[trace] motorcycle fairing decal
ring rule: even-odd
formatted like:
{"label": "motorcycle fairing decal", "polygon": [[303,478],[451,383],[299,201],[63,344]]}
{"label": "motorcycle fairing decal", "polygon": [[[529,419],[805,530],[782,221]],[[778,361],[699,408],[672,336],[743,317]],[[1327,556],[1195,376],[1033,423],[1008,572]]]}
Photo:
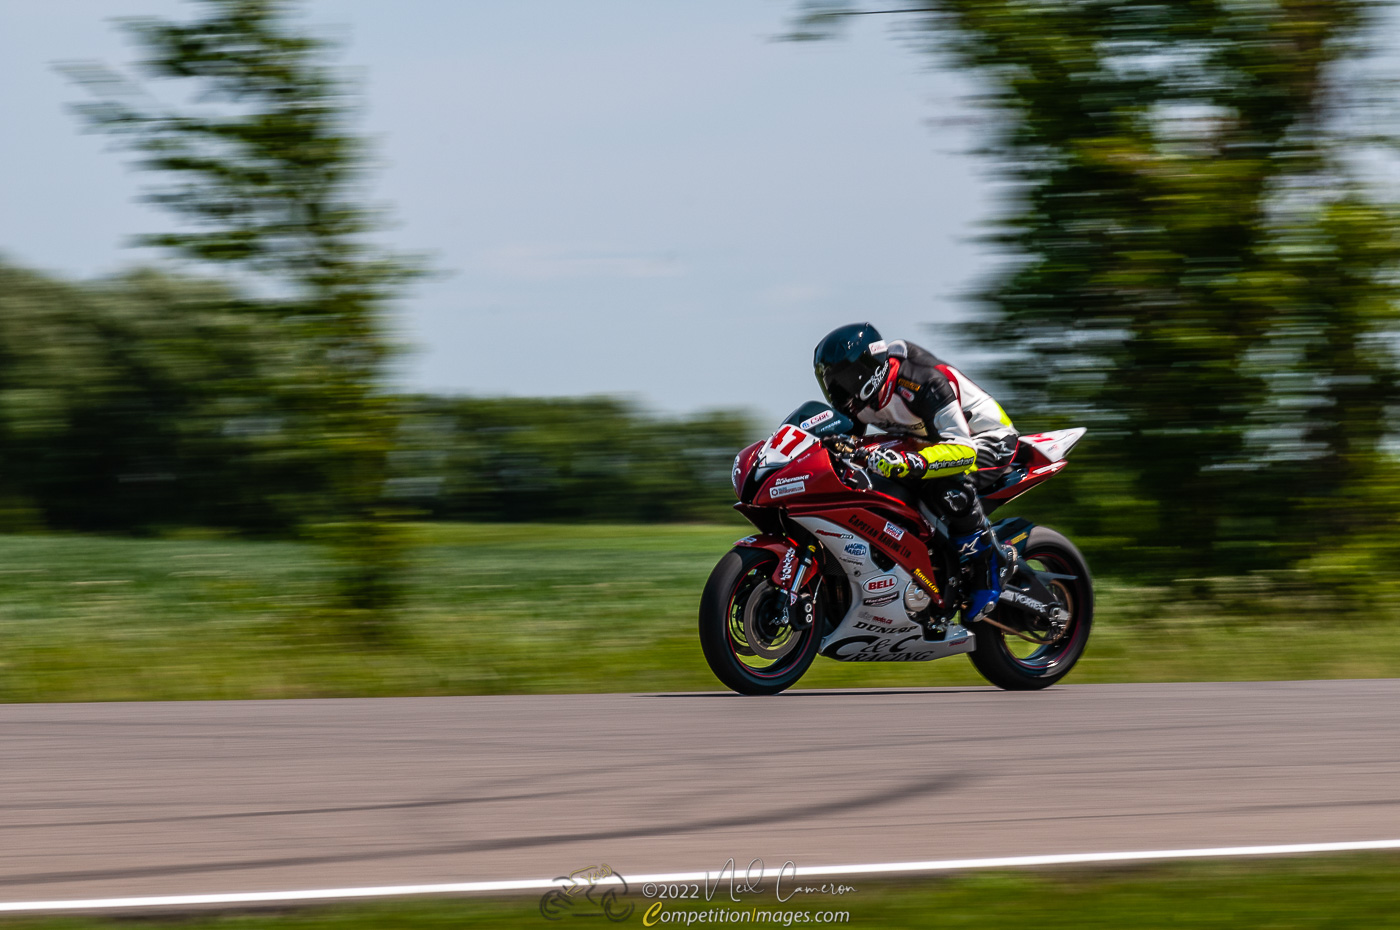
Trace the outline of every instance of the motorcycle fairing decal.
{"label": "motorcycle fairing decal", "polygon": [[1008,501],[1017,497],[1051,477],[1068,464],[1067,460],[1062,459],[1046,465],[1035,467],[1022,480],[1015,484],[984,495],[984,499],[1002,502]]}
{"label": "motorcycle fairing decal", "polygon": [[[909,570],[897,563],[887,572],[874,562],[870,541],[861,541],[859,554],[846,550],[851,544],[842,540],[842,527],[830,513],[795,516],[796,521],[810,531],[829,552],[843,556],[841,563],[849,593],[850,608],[820,643],[818,653],[842,661],[926,661],[971,651],[975,646],[975,637],[966,629],[955,624],[949,626],[947,636],[938,642],[926,642],[911,620],[906,604],[911,587],[917,592],[919,584]],[[906,538],[913,538],[913,533],[906,531]]]}
{"label": "motorcycle fairing decal", "polygon": [[[842,508],[803,513],[803,517],[821,518],[836,524],[835,528],[848,527],[857,531],[863,541],[882,550],[915,579],[933,596],[938,607],[942,609],[945,605],[928,553],[921,539],[912,532],[893,524],[887,518],[863,509]],[[888,525],[903,534],[897,539],[885,530]]]}
{"label": "motorcycle fairing decal", "polygon": [[795,459],[818,442],[817,437],[798,427],[790,425],[784,425],[767,440],[759,451],[757,465],[762,467],[785,464]]}
{"label": "motorcycle fairing decal", "polygon": [[862,662],[893,661],[926,661],[972,651],[975,646],[975,638],[971,631],[957,625],[951,625],[946,639],[933,643],[925,642],[920,634],[879,636],[866,633],[830,642],[824,646],[821,654],[839,661]]}
{"label": "motorcycle fairing decal", "polygon": [[1043,456],[1050,463],[1062,461],[1073,447],[1087,433],[1087,428],[1078,427],[1070,429],[1057,430],[1022,436],[1021,441],[1031,445],[1039,455]]}
{"label": "motorcycle fairing decal", "polygon": [[1030,531],[1036,525],[1024,518],[1017,517],[998,521],[991,526],[995,536],[1001,543],[1011,545],[1023,556]]}

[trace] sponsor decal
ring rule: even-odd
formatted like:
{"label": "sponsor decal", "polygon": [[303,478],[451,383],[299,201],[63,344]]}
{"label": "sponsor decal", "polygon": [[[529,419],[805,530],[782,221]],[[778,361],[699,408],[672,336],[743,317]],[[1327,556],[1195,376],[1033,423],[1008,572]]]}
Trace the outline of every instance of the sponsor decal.
{"label": "sponsor decal", "polygon": [[858,395],[861,400],[868,400],[875,395],[878,388],[883,384],[889,369],[889,362],[885,361],[878,367],[874,373],[859,389]]}
{"label": "sponsor decal", "polygon": [[[858,514],[852,514],[848,519],[848,524],[859,530],[866,536],[873,539],[881,536],[881,531],[874,525],[866,521]],[[881,546],[894,552],[904,559],[912,559],[914,555],[913,550],[905,545],[885,539],[879,541]],[[904,532],[896,527],[902,536]]]}
{"label": "sponsor decal", "polygon": [[736,541],[735,546],[746,545],[754,543],[759,537],[755,535],[750,535]]}
{"label": "sponsor decal", "polygon": [[795,481],[790,483],[776,485],[771,488],[769,492],[770,498],[774,499],[801,493],[805,492],[805,482],[799,481]]}
{"label": "sponsor decal", "polygon": [[878,355],[887,352],[887,343],[883,340],[879,340],[872,342],[869,346],[869,352],[873,355]]}
{"label": "sponsor decal", "polygon": [[866,598],[862,601],[864,606],[882,606],[893,602],[898,596],[898,592],[893,592],[879,596]]}
{"label": "sponsor decal", "polygon": [[834,658],[847,661],[918,661],[932,658],[932,651],[908,652],[903,648],[909,643],[918,641],[919,636],[911,636],[896,640],[885,637],[875,637],[867,635],[862,635],[849,638],[833,645],[826,653]]}
{"label": "sponsor decal", "polygon": [[898,577],[892,574],[885,574],[871,579],[865,582],[864,587],[867,592],[874,594],[882,593],[895,587],[898,583]]}
{"label": "sponsor decal", "polygon": [[1028,538],[1028,531],[1027,531],[1007,541],[1009,544],[1013,544],[1018,543]]}
{"label": "sponsor decal", "polygon": [[897,393],[907,402],[911,402],[915,400],[915,393],[905,388],[901,387],[897,389]]}
{"label": "sponsor decal", "polygon": [[792,579],[796,563],[796,549],[788,549],[783,558],[779,578],[781,583],[785,586]]}
{"label": "sponsor decal", "polygon": [[902,540],[905,534],[904,530],[891,522],[887,521],[884,527],[883,532],[887,535],[897,540]]}
{"label": "sponsor decal", "polygon": [[901,377],[896,380],[899,387],[904,388],[910,391],[917,391],[920,386],[917,382]]}
{"label": "sponsor decal", "polygon": [[814,427],[833,419],[835,415],[834,411],[828,409],[817,414],[799,423],[799,428],[805,430],[810,430]]}
{"label": "sponsor decal", "polygon": [[831,532],[819,529],[817,529],[815,534],[822,536],[841,539],[850,539],[854,538],[851,534],[847,533]]}
{"label": "sponsor decal", "polygon": [[[857,543],[853,542],[848,544],[844,548],[844,552],[852,556],[863,558],[869,554],[869,547],[863,543]],[[845,536],[849,538],[848,534],[841,534]]]}
{"label": "sponsor decal", "polygon": [[1048,612],[1048,605],[1019,592],[1012,592],[1008,591],[1003,593],[1002,598],[1018,605],[1039,613]]}
{"label": "sponsor decal", "polygon": [[916,568],[914,571],[914,577],[925,585],[935,594],[941,594],[940,590],[935,581],[920,570]]}
{"label": "sponsor decal", "polygon": [[806,474],[780,477],[776,479],[775,484],[781,484],[799,481],[804,481],[811,478],[811,473]]}
{"label": "sponsor decal", "polygon": [[[918,628],[912,625],[908,625],[897,627],[883,627],[875,626],[864,622],[858,621],[853,624],[853,628],[885,634],[899,634],[913,631]],[[893,622],[883,618],[871,617],[870,619],[887,624]]]}

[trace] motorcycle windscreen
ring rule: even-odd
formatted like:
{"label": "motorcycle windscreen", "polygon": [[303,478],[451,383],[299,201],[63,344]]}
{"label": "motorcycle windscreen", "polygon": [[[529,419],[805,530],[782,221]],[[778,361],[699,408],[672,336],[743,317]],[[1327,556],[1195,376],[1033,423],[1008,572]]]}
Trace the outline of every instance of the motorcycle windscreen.
{"label": "motorcycle windscreen", "polygon": [[855,426],[850,419],[823,402],[817,401],[809,401],[796,408],[782,423],[795,426],[820,438],[835,435],[850,434]]}

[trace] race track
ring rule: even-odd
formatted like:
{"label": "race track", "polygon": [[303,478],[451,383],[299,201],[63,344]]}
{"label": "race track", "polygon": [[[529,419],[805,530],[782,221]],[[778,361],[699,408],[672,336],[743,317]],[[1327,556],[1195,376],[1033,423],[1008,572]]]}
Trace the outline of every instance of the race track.
{"label": "race track", "polygon": [[730,858],[803,866],[1010,855],[1387,839],[1400,836],[1400,680],[1067,686],[1034,695],[962,689],[795,692],[766,700],[716,693],[163,704],[7,705],[0,709],[0,897],[5,902],[552,877],[604,861],[621,874],[716,869]]}

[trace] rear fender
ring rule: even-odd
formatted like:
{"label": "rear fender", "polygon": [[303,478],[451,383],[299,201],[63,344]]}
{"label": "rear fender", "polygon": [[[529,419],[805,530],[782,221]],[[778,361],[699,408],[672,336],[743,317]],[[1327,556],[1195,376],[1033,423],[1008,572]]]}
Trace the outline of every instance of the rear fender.
{"label": "rear fender", "polygon": [[997,540],[1005,544],[1013,546],[1021,556],[1025,557],[1025,550],[1030,531],[1034,528],[1035,524],[1025,518],[1017,517],[998,521],[992,525],[993,530]]}
{"label": "rear fender", "polygon": [[[747,548],[760,549],[773,553],[778,559],[778,565],[771,577],[772,582],[780,588],[787,589],[801,561],[801,551],[799,546],[790,540],[782,537],[766,534],[759,534],[746,537],[736,541],[733,548]],[[809,571],[802,584],[803,589],[812,588],[820,575],[820,571]]]}

